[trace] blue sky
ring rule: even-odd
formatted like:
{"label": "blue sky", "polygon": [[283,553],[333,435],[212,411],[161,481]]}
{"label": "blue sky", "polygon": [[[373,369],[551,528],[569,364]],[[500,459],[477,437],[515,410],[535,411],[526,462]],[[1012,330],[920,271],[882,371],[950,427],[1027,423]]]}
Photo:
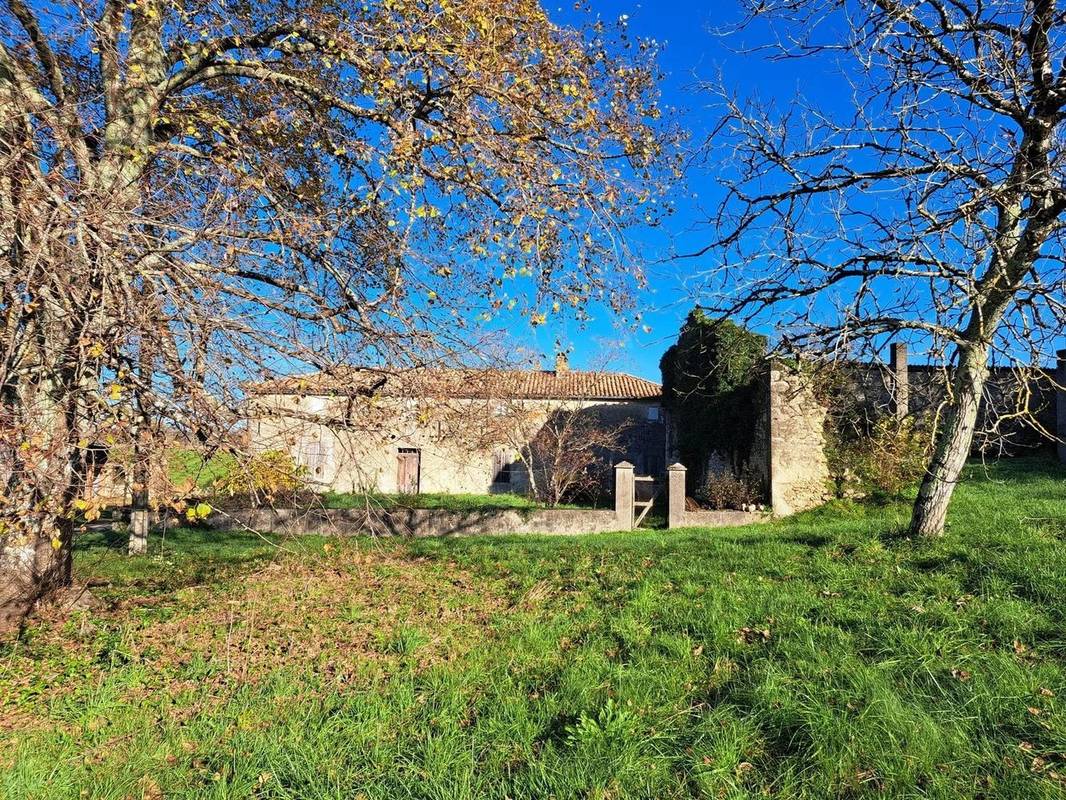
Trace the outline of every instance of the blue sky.
{"label": "blue sky", "polygon": [[[610,21],[627,14],[630,32],[637,37],[651,37],[663,45],[660,63],[666,78],[662,85],[663,105],[677,109],[677,121],[692,133],[691,144],[703,141],[718,116],[707,95],[697,91],[696,82],[716,77],[743,94],[756,93],[764,99],[779,99],[784,105],[799,94],[829,110],[847,108],[849,96],[837,65],[827,61],[802,61],[774,62],[761,55],[736,52],[759,43],[758,29],[727,37],[715,32],[741,18],[742,9],[736,1],[658,3],[627,0],[592,0],[592,13]],[[712,164],[703,169],[691,172],[674,197],[678,212],[668,219],[664,231],[636,231],[633,236],[648,256],[649,290],[638,300],[648,311],[646,320],[651,332],[623,330],[608,313],[598,313],[594,322],[584,328],[572,322],[547,327],[536,332],[536,348],[550,356],[556,336],[572,348],[571,366],[579,368],[610,366],[658,381],[660,355],[675,340],[680,324],[696,300],[692,289],[700,270],[712,262],[687,260],[655,264],[655,255],[663,255],[672,246],[682,252],[705,245],[709,234],[699,228],[721,195]],[[589,18],[569,5],[547,2],[547,9],[556,20],[576,23]]]}

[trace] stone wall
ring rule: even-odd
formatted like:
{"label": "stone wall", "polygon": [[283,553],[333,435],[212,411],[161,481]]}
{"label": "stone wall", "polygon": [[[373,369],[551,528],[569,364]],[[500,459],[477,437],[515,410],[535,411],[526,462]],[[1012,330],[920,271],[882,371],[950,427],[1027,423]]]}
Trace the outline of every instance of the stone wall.
{"label": "stone wall", "polygon": [[517,510],[453,511],[438,509],[398,509],[369,511],[365,509],[268,509],[264,508],[217,512],[208,517],[207,524],[216,530],[231,531],[255,531],[282,535],[371,536],[444,537],[480,535],[539,534],[571,535],[618,531],[620,526],[614,510],[544,509],[526,513]]}
{"label": "stone wall", "polygon": [[768,521],[769,515],[764,513],[729,510],[703,510],[699,511],[685,511],[676,527],[706,527],[711,528],[738,527]]}
{"label": "stone wall", "polygon": [[770,503],[775,516],[788,515],[820,505],[827,500],[830,475],[826,458],[824,426],[827,413],[825,406],[815,397],[809,376],[804,371],[775,361],[770,366],[764,385],[765,408],[764,417],[757,429],[763,440],[760,450],[770,491]]}
{"label": "stone wall", "polygon": [[[824,427],[827,409],[815,396],[810,378],[801,371],[775,360],[766,367],[756,392],[757,412],[752,445],[747,466],[765,487],[767,499],[775,516],[785,516],[820,505],[829,498],[829,472],[825,449]],[[688,525],[716,527],[747,524],[764,519],[765,515],[747,512],[684,512],[684,483],[678,483],[686,468],[676,463],[668,469],[672,487],[670,527]]]}
{"label": "stone wall", "polygon": [[[317,491],[398,493],[398,458],[401,450],[417,451],[420,493],[526,493],[529,482],[516,451],[534,438],[552,414],[579,411],[607,428],[624,427],[621,453],[609,455],[610,460],[623,457],[635,464],[639,472],[661,473],[666,464],[666,426],[659,401],[523,400],[435,400],[386,398],[381,401],[358,398],[282,395],[261,395],[249,407],[249,432],[255,450],[286,450],[304,468]],[[506,482],[496,482],[502,464],[508,465]]]}
{"label": "stone wall", "polygon": [[[1059,415],[1056,408],[1056,389],[1053,370],[1036,367],[1023,372],[1012,368],[994,366],[990,368],[979,412],[973,450],[993,455],[1016,455],[1053,445],[1049,433],[1055,431]],[[851,362],[842,365],[848,378],[840,390],[854,407],[864,410],[871,420],[886,414],[933,415],[949,395],[947,383],[951,376],[950,369],[935,365],[909,364],[905,348],[894,345],[888,365],[878,362]]]}

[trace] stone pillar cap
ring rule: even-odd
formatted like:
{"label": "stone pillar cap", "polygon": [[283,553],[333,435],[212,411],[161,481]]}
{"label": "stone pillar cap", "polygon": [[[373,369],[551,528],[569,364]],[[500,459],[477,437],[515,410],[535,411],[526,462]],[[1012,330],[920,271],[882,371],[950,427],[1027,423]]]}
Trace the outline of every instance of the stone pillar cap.
{"label": "stone pillar cap", "polygon": [[627,461],[618,462],[615,466],[615,470],[620,468],[625,469],[635,469],[635,466],[631,463]]}
{"label": "stone pillar cap", "polygon": [[679,462],[675,462],[675,463],[668,466],[667,469],[671,471],[687,471],[687,467]]}

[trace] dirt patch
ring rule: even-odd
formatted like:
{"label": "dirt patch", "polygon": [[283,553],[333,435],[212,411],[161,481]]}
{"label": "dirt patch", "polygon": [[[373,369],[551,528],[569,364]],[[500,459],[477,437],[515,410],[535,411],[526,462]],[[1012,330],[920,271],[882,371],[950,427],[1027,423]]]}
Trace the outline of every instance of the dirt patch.
{"label": "dirt patch", "polygon": [[[491,618],[508,606],[495,590],[449,563],[410,557],[400,551],[343,549],[324,558],[287,557],[224,587],[199,587],[181,590],[157,603],[130,602],[106,612],[89,611],[64,619],[40,619],[28,645],[0,656],[0,730],[26,727],[28,710],[44,715],[48,700],[102,680],[104,672],[127,663],[143,664],[152,681],[133,691],[137,694],[162,694],[174,698],[207,692],[211,702],[224,700],[233,688],[261,681],[282,668],[305,673],[324,689],[360,684],[400,667],[420,669],[460,657],[490,634]],[[72,665],[82,665],[77,676],[71,676]]]}

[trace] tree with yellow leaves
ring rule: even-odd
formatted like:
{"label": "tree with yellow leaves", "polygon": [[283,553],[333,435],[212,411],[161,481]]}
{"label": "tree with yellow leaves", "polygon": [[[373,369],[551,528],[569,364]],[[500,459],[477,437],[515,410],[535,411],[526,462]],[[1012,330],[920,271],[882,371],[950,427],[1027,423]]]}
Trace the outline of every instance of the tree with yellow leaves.
{"label": "tree with yellow leaves", "polygon": [[536,0],[393,0],[290,3],[211,0],[92,0],[63,4],[0,0],[0,393],[0,479],[0,626],[12,625],[41,597],[70,581],[73,520],[84,491],[87,453],[120,438],[144,459],[154,432],[195,442],[207,450],[228,447],[240,420],[240,382],[310,367],[325,371],[344,363],[420,364],[467,352],[485,321],[503,313],[522,314],[536,324],[559,312],[582,316],[590,300],[620,307],[638,277],[625,244],[628,226],[656,222],[665,138],[655,93],[654,45],[630,38],[622,23],[575,29],[555,24]]}

